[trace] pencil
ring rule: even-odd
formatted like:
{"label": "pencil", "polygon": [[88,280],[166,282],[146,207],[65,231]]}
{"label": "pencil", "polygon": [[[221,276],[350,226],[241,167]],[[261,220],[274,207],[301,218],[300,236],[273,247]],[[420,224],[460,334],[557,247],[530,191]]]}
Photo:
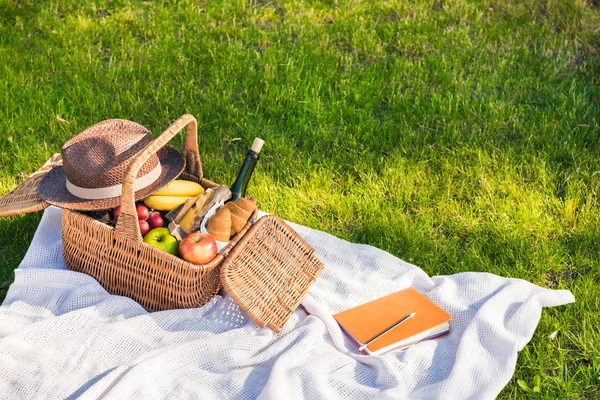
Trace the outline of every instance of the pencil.
{"label": "pencil", "polygon": [[381,332],[377,334],[368,340],[361,346],[358,349],[358,351],[363,351],[369,344],[387,333],[415,315],[416,315],[416,311],[402,318]]}

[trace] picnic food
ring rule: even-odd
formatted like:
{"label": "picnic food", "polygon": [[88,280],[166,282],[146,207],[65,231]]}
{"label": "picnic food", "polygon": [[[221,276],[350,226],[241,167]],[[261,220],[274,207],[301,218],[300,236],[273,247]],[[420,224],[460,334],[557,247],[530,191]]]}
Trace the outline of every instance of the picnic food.
{"label": "picnic food", "polygon": [[264,142],[263,140],[256,137],[251,147],[247,152],[243,163],[234,182],[231,187],[232,196],[231,199],[236,200],[237,198],[244,197],[246,192],[247,186],[257,161],[259,158],[259,154]]}
{"label": "picnic food", "polygon": [[[209,210],[220,201],[229,200],[231,193],[227,187],[222,185],[216,188],[201,189],[200,193],[193,197],[173,195],[152,195],[135,204],[139,228],[144,241],[175,255],[165,243],[165,237],[167,243],[172,242],[171,236],[175,239],[178,247],[186,236],[198,229],[199,224]],[[252,196],[248,198],[241,197],[220,207],[215,214],[206,222],[206,230],[213,239],[222,242],[227,242],[245,226],[248,220],[256,208],[256,199]],[[174,184],[158,192],[165,193],[184,193],[188,194],[197,192],[196,183],[178,179]],[[121,205],[105,212],[102,221],[114,226],[121,213]],[[175,206],[166,216],[171,221],[165,231],[155,229],[165,226],[165,220],[159,210],[172,207],[184,199],[185,203]],[[187,186],[186,181],[194,184]],[[188,255],[194,253],[188,251]]]}
{"label": "picnic food", "polygon": [[206,227],[206,231],[213,237],[217,240],[221,242],[225,242],[229,241],[232,221],[232,215],[229,209],[223,206],[217,210],[217,212],[207,222]]}
{"label": "picnic food", "polygon": [[170,182],[167,186],[159,190],[152,195],[144,199],[144,203],[148,206],[156,210],[165,211],[171,211],[188,200],[197,196],[204,192],[202,186],[195,182],[179,179]]}
{"label": "picnic food", "polygon": [[[85,161],[85,152],[66,157],[56,154],[38,171],[0,201],[0,217],[41,210],[52,204],[62,208],[62,230],[63,258],[68,268],[92,276],[110,293],[131,297],[149,311],[178,308],[199,307],[209,301],[222,287],[259,327],[269,326],[277,333],[293,313],[303,295],[323,267],[310,246],[281,219],[274,216],[264,216],[249,224],[224,246],[224,252],[199,267],[145,243],[140,234],[135,202],[146,197],[180,176],[215,190],[214,198],[220,189],[225,202],[232,192],[204,177],[197,142],[197,122],[192,115],[183,115],[151,143],[125,140],[124,136],[137,135],[136,124],[121,120],[102,123],[85,132],[96,143],[110,142],[102,132],[115,139],[115,157],[108,157],[106,166],[98,165],[98,173],[110,169],[117,179],[105,179],[112,186],[103,186],[101,182],[91,182],[84,194],[95,194],[94,200],[64,193],[66,179],[77,186],[81,176],[65,167],[80,168],[78,161]],[[185,158],[166,144],[184,129],[186,133],[184,145]],[[112,219],[110,210],[120,206],[118,222]],[[44,187],[43,181],[48,174],[54,174]],[[96,145],[87,147],[93,158]],[[111,199],[105,192],[120,193]],[[142,188],[156,177],[156,182]],[[273,300],[282,307],[273,307]],[[110,161],[119,161],[116,167]],[[56,189],[56,196],[49,192]],[[54,172],[62,169],[64,173]]]}
{"label": "picnic food", "polygon": [[117,220],[120,214],[121,206],[117,206],[117,207],[113,209],[112,214],[114,220]]}
{"label": "picnic food", "polygon": [[164,221],[159,211],[152,211],[146,221],[147,221],[151,229],[159,227],[161,227],[164,225]]}
{"label": "picnic food", "polygon": [[212,236],[198,232],[192,232],[185,237],[179,244],[179,255],[185,260],[193,264],[200,265],[208,263],[216,257],[218,251],[216,241]]}
{"label": "picnic food", "polygon": [[204,190],[201,185],[195,182],[190,181],[186,180],[177,179],[172,181],[166,186],[162,188],[153,194],[155,196],[181,196],[194,197],[204,192]]}
{"label": "picnic food", "polygon": [[144,199],[144,204],[147,206],[156,210],[165,211],[170,211],[182,204],[194,196],[171,196],[157,195],[153,195]]}
{"label": "picnic food", "polygon": [[164,227],[159,227],[151,230],[145,235],[143,241],[148,244],[158,248],[166,252],[174,255],[178,255],[178,242],[176,238],[170,234],[168,228]]}
{"label": "picnic food", "polygon": [[139,220],[139,224],[140,232],[143,236],[144,235],[149,232],[150,228],[150,227],[147,221],[145,220]]}
{"label": "picnic food", "polygon": [[207,201],[210,199],[214,192],[213,188],[209,188],[202,194],[192,206],[191,208],[185,215],[180,222],[180,226],[187,234],[192,232],[193,225],[196,218],[200,217],[200,213]]}
{"label": "picnic food", "polygon": [[231,222],[230,237],[234,236],[238,232],[243,228],[252,214],[256,207],[256,199],[252,196],[249,198],[245,198],[241,197],[231,202],[226,203],[225,207],[230,210],[231,214]]}
{"label": "picnic food", "polygon": [[139,220],[147,220],[149,216],[149,212],[148,208],[144,205],[140,203],[139,202],[136,206],[136,210],[138,217]]}
{"label": "picnic food", "polygon": [[226,186],[220,185],[214,189],[214,192],[210,198],[204,205],[195,219],[192,229],[194,231],[200,230],[204,218],[209,211],[218,203],[222,201],[228,201],[231,197],[231,191]]}

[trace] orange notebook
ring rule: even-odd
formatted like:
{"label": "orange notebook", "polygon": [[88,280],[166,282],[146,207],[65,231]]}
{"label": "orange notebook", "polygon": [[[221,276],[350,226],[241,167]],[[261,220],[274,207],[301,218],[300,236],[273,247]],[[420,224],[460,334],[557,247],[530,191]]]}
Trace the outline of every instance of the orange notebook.
{"label": "orange notebook", "polygon": [[333,315],[343,331],[357,348],[361,347],[365,342],[381,333],[409,314],[415,313],[413,317],[409,318],[370,343],[362,350],[363,354],[374,355],[383,354],[390,351],[404,349],[419,342],[441,336],[449,332],[449,323],[451,315],[413,288],[403,290],[355,307],[337,314]]}

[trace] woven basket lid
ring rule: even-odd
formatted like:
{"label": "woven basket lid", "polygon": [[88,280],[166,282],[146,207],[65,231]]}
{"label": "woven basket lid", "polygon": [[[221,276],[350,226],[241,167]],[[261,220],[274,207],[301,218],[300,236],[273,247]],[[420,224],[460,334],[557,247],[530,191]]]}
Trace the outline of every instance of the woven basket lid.
{"label": "woven basket lid", "polygon": [[314,249],[307,243],[287,224],[281,218],[274,216],[264,216],[255,223],[228,255],[221,268],[221,282],[225,290],[232,298],[259,327],[269,326],[274,332],[279,332],[291,316],[310,286],[316,279],[322,269],[323,265],[314,254]]}
{"label": "woven basket lid", "polygon": [[0,198],[0,217],[6,217],[14,215],[30,213],[43,210],[50,205],[38,194],[37,188],[40,182],[45,175],[49,171],[55,166],[62,165],[62,156],[58,153],[52,156],[44,165],[13,190]]}

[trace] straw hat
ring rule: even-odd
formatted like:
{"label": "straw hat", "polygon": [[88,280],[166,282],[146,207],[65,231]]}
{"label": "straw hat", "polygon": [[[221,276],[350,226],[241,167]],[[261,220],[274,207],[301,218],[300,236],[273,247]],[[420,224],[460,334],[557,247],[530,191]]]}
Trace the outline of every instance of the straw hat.
{"label": "straw hat", "polygon": [[[123,177],[129,165],[136,155],[152,141],[151,132],[141,125],[127,120],[115,119],[100,122],[85,130],[67,141],[61,149],[63,165],[55,167],[46,174],[39,184],[38,193],[47,202],[62,208],[78,210],[101,210],[113,208],[120,205]],[[158,190],[180,175],[185,166],[185,159],[178,150],[170,146],[165,146],[144,163],[137,176],[135,183],[135,199],[140,200]]]}

